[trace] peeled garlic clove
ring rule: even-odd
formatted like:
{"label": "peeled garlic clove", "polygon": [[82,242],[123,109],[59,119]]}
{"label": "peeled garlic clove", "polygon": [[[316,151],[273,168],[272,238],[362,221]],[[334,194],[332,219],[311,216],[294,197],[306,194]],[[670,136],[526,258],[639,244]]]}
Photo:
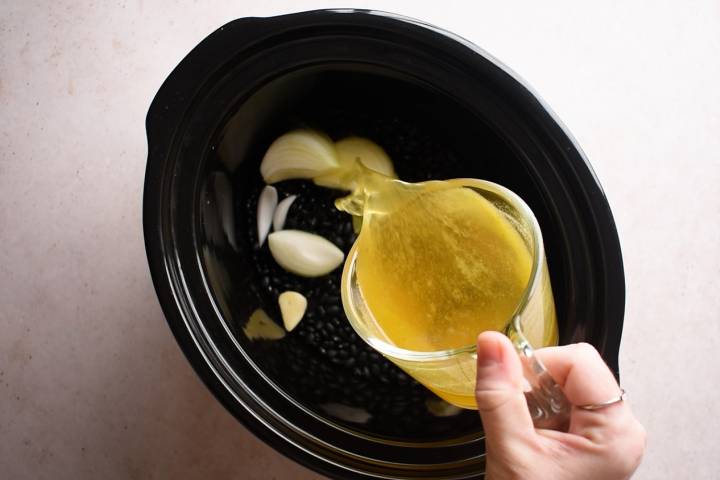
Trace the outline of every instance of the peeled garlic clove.
{"label": "peeled garlic clove", "polygon": [[383,148],[370,140],[365,138],[352,136],[341,140],[335,143],[336,148],[341,167],[348,167],[358,160],[366,167],[384,175],[389,177],[396,178],[396,174],[391,160]]}
{"label": "peeled garlic clove", "polygon": [[298,324],[303,317],[307,308],[307,299],[300,293],[293,291],[286,291],[279,295],[278,301],[285,328],[288,332],[292,331]]}
{"label": "peeled garlic clove", "polygon": [[249,340],[255,340],[260,339],[273,340],[277,340],[282,338],[286,335],[282,328],[272,321],[265,311],[259,308],[258,307],[251,315],[247,323],[243,328],[243,331]]}
{"label": "peeled garlic clove", "polygon": [[457,415],[462,412],[461,408],[451,404],[441,399],[431,399],[426,399],[426,406],[429,412],[433,415],[437,417],[448,417]]}
{"label": "peeled garlic clove", "polygon": [[271,186],[266,186],[262,191],[258,199],[257,214],[257,223],[258,243],[259,247],[263,245],[269,232],[273,217],[278,201],[278,194],[276,188]]}
{"label": "peeled garlic clove", "polygon": [[339,163],[334,143],[327,135],[313,130],[300,129],[289,132],[276,139],[269,147],[261,163],[260,171],[266,183],[272,184],[286,179],[311,178],[324,174],[338,167]]}
{"label": "peeled garlic clove", "polygon": [[284,226],[287,216],[290,207],[297,197],[296,195],[291,195],[282,200],[276,207],[272,222],[274,231],[282,230]]}
{"label": "peeled garlic clove", "polygon": [[304,277],[315,277],[324,275],[334,270],[341,265],[344,259],[344,255],[342,251],[328,240],[320,236],[299,230],[283,230],[269,234],[268,240],[270,251],[276,262],[283,268],[288,271]]}

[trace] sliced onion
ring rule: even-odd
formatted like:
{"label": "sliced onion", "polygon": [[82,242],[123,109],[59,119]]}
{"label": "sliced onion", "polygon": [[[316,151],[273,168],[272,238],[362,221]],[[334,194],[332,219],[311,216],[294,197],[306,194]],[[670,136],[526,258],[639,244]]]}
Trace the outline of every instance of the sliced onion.
{"label": "sliced onion", "polygon": [[320,186],[350,191],[357,189],[357,180],[360,173],[357,166],[358,162],[369,169],[392,178],[397,178],[392,162],[387,154],[380,146],[368,139],[354,136],[346,138],[335,143],[339,164],[339,168],[330,171],[314,177],[313,182]]}
{"label": "sliced onion", "polygon": [[374,142],[366,138],[353,136],[342,139],[335,144],[340,164],[342,168],[347,168],[358,160],[365,166],[370,169],[389,177],[396,178],[396,174],[391,160],[383,148]]}
{"label": "sliced onion", "polygon": [[327,135],[313,130],[300,129],[292,131],[281,136],[272,143],[265,154],[260,166],[260,171],[266,183],[270,184],[287,179],[308,178],[313,178],[338,168],[339,163],[334,143]]}
{"label": "sliced onion", "polygon": [[222,226],[229,243],[237,251],[237,246],[235,234],[235,219],[232,200],[233,196],[232,186],[226,174],[217,171],[214,175],[214,189]]}
{"label": "sliced onion", "polygon": [[297,197],[296,195],[290,195],[281,201],[276,207],[272,222],[274,232],[275,231],[279,231],[283,229],[287,216],[290,207]]}
{"label": "sliced onion", "polygon": [[344,259],[344,254],[339,248],[323,237],[307,232],[296,230],[283,230],[269,234],[268,240],[270,251],[274,259],[281,267],[290,272],[305,277],[315,277],[324,275],[334,270],[341,265]]}
{"label": "sliced onion", "polygon": [[278,201],[278,194],[276,188],[271,186],[266,186],[262,191],[258,199],[257,214],[257,223],[258,245],[262,247],[270,230],[273,217]]}

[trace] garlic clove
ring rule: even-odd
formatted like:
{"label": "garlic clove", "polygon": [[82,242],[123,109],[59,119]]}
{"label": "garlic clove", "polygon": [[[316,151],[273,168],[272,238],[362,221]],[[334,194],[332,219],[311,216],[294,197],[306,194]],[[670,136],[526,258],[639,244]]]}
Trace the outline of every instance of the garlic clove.
{"label": "garlic clove", "polygon": [[443,400],[438,398],[436,399],[431,398],[427,399],[425,403],[428,410],[431,414],[437,417],[448,417],[457,415],[461,413],[462,409]]}
{"label": "garlic clove", "polygon": [[341,265],[344,259],[344,253],[336,246],[326,239],[318,235],[298,230],[283,230],[269,234],[268,240],[270,251],[274,259],[281,267],[290,272],[305,277],[316,277],[324,275],[334,270]]}
{"label": "garlic clove", "polygon": [[334,143],[327,135],[313,130],[301,129],[292,131],[281,136],[272,143],[265,154],[260,166],[260,171],[266,183],[270,184],[287,179],[306,178],[311,178],[321,175],[338,168],[339,163]]}
{"label": "garlic clove", "polygon": [[262,191],[259,197],[257,209],[257,224],[258,246],[262,246],[269,232],[275,210],[278,203],[278,194],[276,188],[271,186],[266,186]]}
{"label": "garlic clove", "polygon": [[290,207],[297,197],[296,195],[291,195],[280,201],[275,210],[272,223],[274,231],[278,231],[283,229],[287,216]]}
{"label": "garlic clove", "polygon": [[292,331],[298,324],[303,317],[307,308],[308,303],[306,297],[299,293],[294,291],[286,291],[279,295],[278,301],[285,328],[288,332]]}
{"label": "garlic clove", "polygon": [[337,153],[341,168],[349,168],[357,159],[366,167],[384,175],[393,178],[397,178],[392,161],[383,148],[369,139],[353,136],[341,140],[335,143]]}
{"label": "garlic clove", "polygon": [[249,340],[255,340],[262,339],[267,340],[277,340],[283,338],[285,335],[285,331],[272,320],[270,318],[264,310],[257,308],[251,315],[247,323],[243,328],[243,331]]}

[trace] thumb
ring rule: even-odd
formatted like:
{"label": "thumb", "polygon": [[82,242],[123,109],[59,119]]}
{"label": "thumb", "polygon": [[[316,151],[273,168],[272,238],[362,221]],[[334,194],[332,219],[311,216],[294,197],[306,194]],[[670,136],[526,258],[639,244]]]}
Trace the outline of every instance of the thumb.
{"label": "thumb", "polygon": [[476,400],[486,436],[489,444],[517,438],[527,439],[527,435],[534,435],[534,428],[523,390],[524,380],[521,362],[510,340],[503,334],[493,331],[488,331],[480,334],[477,341],[477,363]]}

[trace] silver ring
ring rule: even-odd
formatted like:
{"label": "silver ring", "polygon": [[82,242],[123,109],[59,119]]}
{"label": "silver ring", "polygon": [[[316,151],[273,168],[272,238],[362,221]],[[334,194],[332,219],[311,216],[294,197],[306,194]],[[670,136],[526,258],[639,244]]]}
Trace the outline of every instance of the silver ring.
{"label": "silver ring", "polygon": [[582,409],[591,411],[601,409],[615,404],[624,401],[627,395],[626,390],[621,388],[620,395],[604,402],[577,406],[577,407]]}

